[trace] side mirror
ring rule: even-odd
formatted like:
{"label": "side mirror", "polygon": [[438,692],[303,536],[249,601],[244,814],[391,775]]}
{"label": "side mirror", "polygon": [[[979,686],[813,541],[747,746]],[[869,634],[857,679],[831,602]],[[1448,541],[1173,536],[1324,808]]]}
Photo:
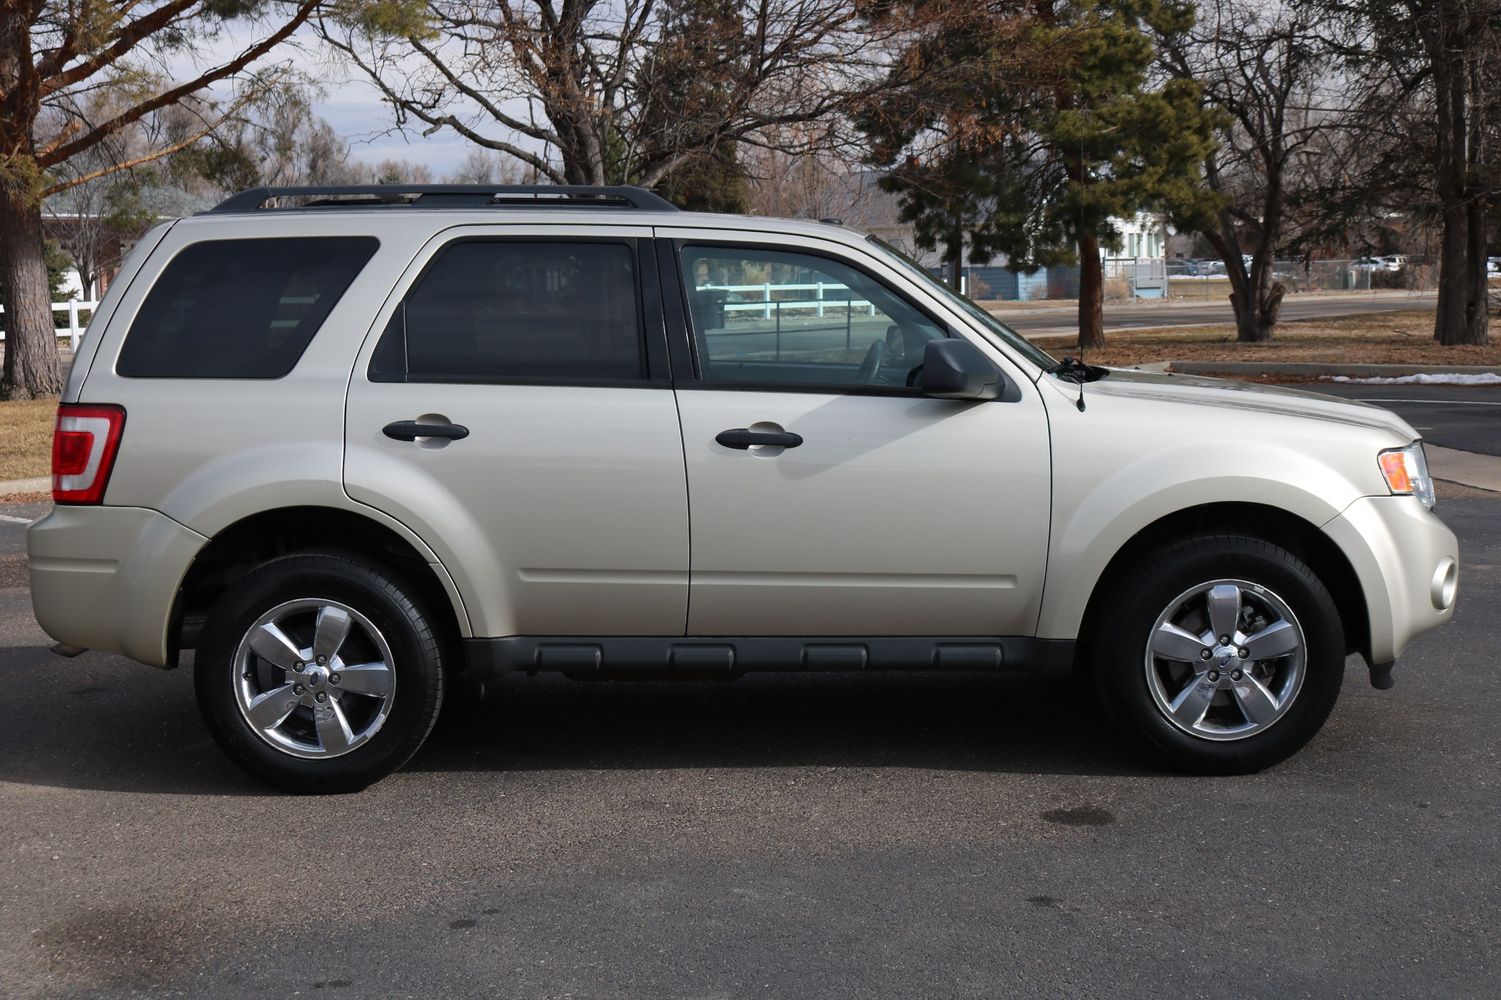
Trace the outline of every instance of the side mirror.
{"label": "side mirror", "polygon": [[952,399],[987,400],[1000,398],[1007,388],[1006,380],[1000,369],[976,346],[963,339],[949,338],[926,343],[919,386],[924,394],[931,397]]}

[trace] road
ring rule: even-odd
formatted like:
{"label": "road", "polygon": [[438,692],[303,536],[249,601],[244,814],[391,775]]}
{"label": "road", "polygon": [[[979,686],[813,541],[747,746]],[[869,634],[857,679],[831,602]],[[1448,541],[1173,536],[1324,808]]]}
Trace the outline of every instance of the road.
{"label": "road", "polygon": [[1387,385],[1326,382],[1291,386],[1363,401],[1391,409],[1403,417],[1430,442],[1445,447],[1497,456],[1501,456],[1501,386]]}
{"label": "road", "polygon": [[[1226,301],[1180,301],[1107,304],[1103,309],[1106,331],[1176,326],[1234,323],[1231,305]],[[1285,300],[1281,316],[1283,320],[1323,318],[1402,310],[1435,308],[1434,293],[1356,293],[1336,295],[1290,296]],[[1068,334],[1077,334],[1077,306],[1064,307],[1026,307],[996,308],[991,311],[1003,322],[1028,337]]]}
{"label": "road", "polygon": [[[1467,571],[1454,624],[1415,643],[1398,667],[1396,689],[1377,693],[1352,661],[1340,703],[1322,734],[1294,759],[1257,777],[1200,780],[1154,772],[1125,757],[1071,691],[994,676],[765,676],[724,684],[617,684],[514,678],[487,704],[448,716],[408,768],[358,796],[281,797],[241,774],[213,747],[196,714],[188,671],[160,672],[95,652],[70,661],[51,655],[29,612],[19,523],[0,520],[0,996],[776,998],[1067,996],[1493,996],[1501,971],[1496,915],[1501,909],[1501,676],[1493,662],[1501,622],[1501,497],[1444,488],[1440,511],[1461,536]],[[9,508],[6,517],[33,517],[41,508]]]}

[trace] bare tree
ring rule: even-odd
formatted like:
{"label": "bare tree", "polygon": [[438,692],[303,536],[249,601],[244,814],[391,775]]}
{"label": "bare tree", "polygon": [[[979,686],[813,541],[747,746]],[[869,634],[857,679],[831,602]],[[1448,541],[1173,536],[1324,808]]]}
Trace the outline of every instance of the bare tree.
{"label": "bare tree", "polygon": [[746,145],[742,151],[742,159],[748,178],[749,209],[755,214],[775,217],[820,219],[837,218],[849,225],[864,226],[876,221],[877,206],[887,200],[887,195],[875,189],[873,173],[859,169],[858,163],[834,150],[822,148],[816,137],[809,140],[810,149],[799,149],[799,136],[777,136],[774,141],[763,145]]}
{"label": "bare tree", "polygon": [[467,184],[512,184],[535,183],[537,179],[535,171],[524,168],[513,159],[482,148],[473,148],[468,151],[464,159],[446,178],[450,183]]}
{"label": "bare tree", "polygon": [[1290,204],[1303,196],[1301,185],[1313,179],[1306,167],[1320,140],[1335,127],[1342,107],[1333,92],[1339,80],[1331,76],[1326,14],[1316,8],[1278,4],[1250,5],[1232,0],[1201,0],[1197,21],[1191,31],[1162,38],[1159,53],[1169,74],[1199,82],[1205,102],[1225,112],[1219,132],[1219,146],[1206,157],[1204,172],[1207,185],[1222,198],[1214,219],[1203,226],[1204,234],[1226,265],[1239,342],[1259,342],[1271,339],[1287,288],[1274,275],[1274,260],[1284,238]]}
{"label": "bare tree", "polygon": [[1436,220],[1441,230],[1438,298],[1434,337],[1440,344],[1484,344],[1488,342],[1487,273],[1488,208],[1501,190],[1501,134],[1501,90],[1494,84],[1501,67],[1501,0],[1307,0],[1330,11],[1340,29],[1335,37],[1351,78],[1352,107],[1348,126],[1360,139],[1362,158],[1350,164],[1332,197],[1357,207],[1392,206]]}
{"label": "bare tree", "polygon": [[[47,195],[169,155],[200,140],[264,82],[258,77],[244,78],[248,69],[309,19],[320,0],[253,0],[229,3],[211,0],[0,0],[0,278],[8,293],[7,338],[0,396],[19,398],[56,394],[61,387],[43,255],[41,204]],[[246,78],[247,87],[225,105],[199,101],[197,109],[208,112],[194,127],[136,155],[65,175],[60,169],[116,135],[194,97],[218,81]],[[225,60],[196,66],[187,80],[168,80],[164,70],[168,53],[186,53],[193,42],[214,36],[229,25],[248,29],[245,47]],[[91,114],[94,108],[109,109],[100,117]]]}
{"label": "bare tree", "polygon": [[552,182],[586,184],[631,182],[651,187],[694,160],[778,127],[825,121],[879,77],[871,68],[884,57],[879,35],[868,28],[854,0],[720,0],[706,3],[687,0],[430,0],[417,21],[372,19],[359,7],[332,12],[318,23],[325,39],[373,84],[395,115],[395,128],[428,133],[448,129],[482,148],[508,155]]}

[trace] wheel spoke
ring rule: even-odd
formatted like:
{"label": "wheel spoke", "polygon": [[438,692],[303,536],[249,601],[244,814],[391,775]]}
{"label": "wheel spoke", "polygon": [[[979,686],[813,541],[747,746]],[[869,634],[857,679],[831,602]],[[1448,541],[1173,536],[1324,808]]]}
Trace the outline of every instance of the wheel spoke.
{"label": "wheel spoke", "polygon": [[353,741],[354,737],[347,721],[337,702],[331,699],[314,708],[315,725],[323,751],[330,753],[336,753],[347,749]]}
{"label": "wheel spoke", "polygon": [[302,655],[298,646],[274,623],[267,623],[254,630],[250,637],[250,648],[258,656],[285,670],[292,670],[295,664],[302,661]]}
{"label": "wheel spoke", "polygon": [[1291,621],[1282,620],[1273,623],[1254,633],[1245,640],[1244,645],[1253,660],[1266,660],[1285,656],[1296,651],[1300,644],[1298,630]]}
{"label": "wheel spoke", "polygon": [[1207,608],[1210,625],[1216,636],[1234,636],[1238,628],[1242,597],[1239,587],[1233,584],[1217,584],[1209,590],[1207,596]]}
{"label": "wheel spoke", "polygon": [[362,664],[340,666],[338,670],[339,680],[337,688],[342,691],[375,696],[385,696],[391,692],[393,676],[388,665],[382,661]]}
{"label": "wheel spoke", "polygon": [[330,663],[338,652],[349,633],[352,623],[350,615],[342,609],[331,606],[326,606],[320,609],[317,620],[313,644],[313,653],[322,663]]}
{"label": "wheel spoke", "polygon": [[1179,662],[1196,663],[1200,660],[1205,644],[1200,637],[1170,622],[1164,622],[1153,635],[1151,645],[1152,652],[1162,658]]}
{"label": "wheel spoke", "polygon": [[1249,722],[1258,725],[1263,725],[1273,720],[1277,715],[1279,704],[1266,687],[1249,673],[1245,671],[1239,681],[1234,682],[1231,689],[1236,702]]}
{"label": "wheel spoke", "polygon": [[281,724],[299,704],[301,698],[295,693],[292,685],[288,684],[259,695],[250,702],[246,710],[246,715],[252,725],[261,730],[270,730]]}
{"label": "wheel spoke", "polygon": [[1218,687],[1204,675],[1198,675],[1186,686],[1171,703],[1170,710],[1175,719],[1184,726],[1191,728],[1197,726],[1202,720],[1208,709]]}

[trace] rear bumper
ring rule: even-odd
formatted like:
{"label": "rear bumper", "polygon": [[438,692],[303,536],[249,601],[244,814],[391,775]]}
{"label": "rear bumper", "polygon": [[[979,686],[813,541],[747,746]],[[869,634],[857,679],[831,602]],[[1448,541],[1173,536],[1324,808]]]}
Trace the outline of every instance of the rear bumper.
{"label": "rear bumper", "polygon": [[1397,659],[1412,639],[1448,621],[1452,617],[1457,587],[1458,547],[1456,536],[1439,518],[1410,496],[1360,498],[1322,530],[1342,548],[1357,576],[1365,599],[1370,627],[1369,659],[1372,664],[1388,664]]}
{"label": "rear bumper", "polygon": [[171,665],[169,627],[177,592],[191,562],[208,539],[160,513],[144,508],[95,506],[59,506],[28,530],[31,592],[36,619],[51,637],[68,645],[115,652],[158,668]]}

